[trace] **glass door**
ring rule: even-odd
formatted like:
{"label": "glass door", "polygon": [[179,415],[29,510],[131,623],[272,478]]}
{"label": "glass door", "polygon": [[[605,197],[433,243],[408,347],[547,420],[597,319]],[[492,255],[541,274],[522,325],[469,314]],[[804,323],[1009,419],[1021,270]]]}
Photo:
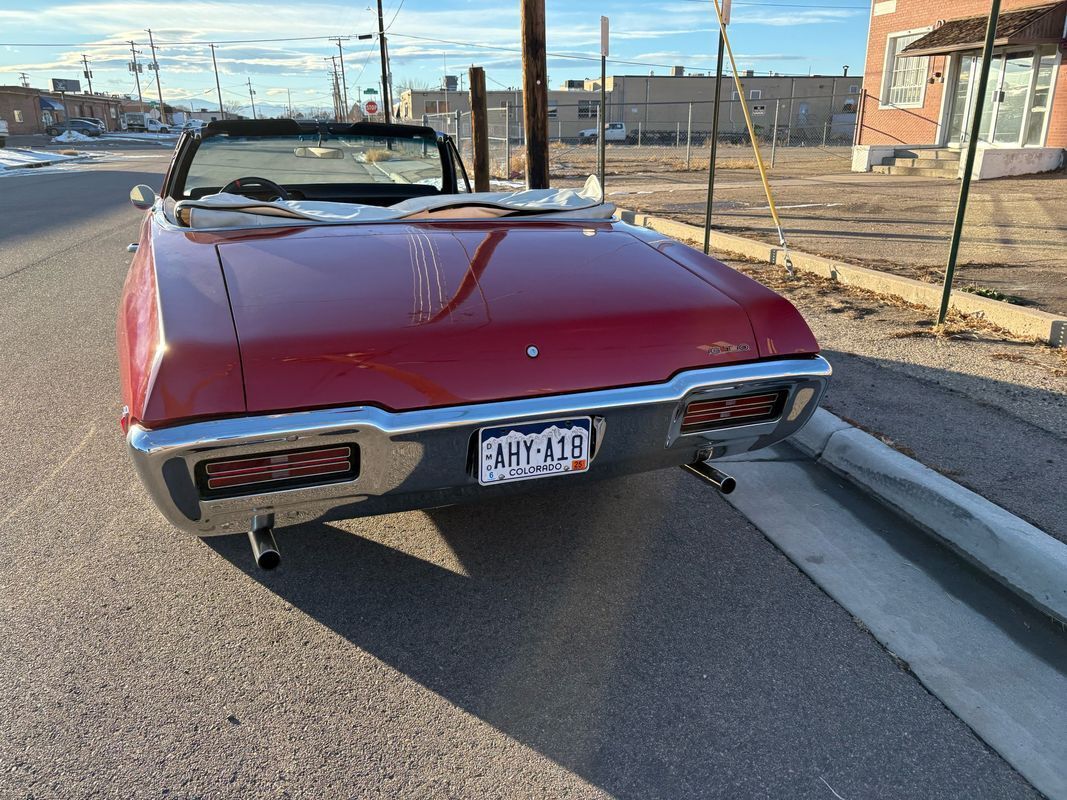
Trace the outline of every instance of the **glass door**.
{"label": "glass door", "polygon": [[1020,145],[1024,127],[1024,120],[1028,112],[1030,90],[1034,72],[1034,53],[1030,51],[1022,53],[1010,53],[1004,58],[999,89],[995,95],[996,113],[992,138],[993,143],[1004,145]]}
{"label": "glass door", "polygon": [[966,134],[967,121],[970,117],[972,85],[976,80],[976,67],[978,60],[977,56],[964,54],[959,57],[956,75],[954,83],[948,122],[947,144],[954,147],[963,145],[966,140]]}
{"label": "glass door", "polygon": [[1055,53],[1044,53],[1039,56],[1038,67],[1030,102],[1029,117],[1027,122],[1025,138],[1023,142],[1024,146],[1042,146],[1045,142],[1045,131],[1051,98],[1050,92],[1056,59]]}

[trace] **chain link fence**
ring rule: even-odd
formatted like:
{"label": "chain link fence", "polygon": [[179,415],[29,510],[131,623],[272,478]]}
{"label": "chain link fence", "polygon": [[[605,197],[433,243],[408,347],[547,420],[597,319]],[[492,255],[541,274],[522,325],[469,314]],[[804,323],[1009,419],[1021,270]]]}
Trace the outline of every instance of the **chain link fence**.
{"label": "chain link fence", "polygon": [[[714,101],[607,104],[604,125],[600,124],[600,106],[596,101],[582,101],[573,104],[551,103],[549,119],[550,167],[553,177],[580,177],[597,172],[597,136],[602,127],[606,142],[606,176],[659,172],[700,172],[709,169]],[[818,170],[823,163],[849,159],[856,123],[854,99],[820,96],[722,102],[719,109],[717,167],[729,169],[752,169],[756,167],[742,105],[747,106],[765,164],[772,169],[783,167]],[[500,108],[489,108],[490,175],[499,180],[521,179],[524,171],[524,131],[522,107],[509,103]],[[473,161],[470,111],[424,115],[423,123],[452,136],[468,167]]]}

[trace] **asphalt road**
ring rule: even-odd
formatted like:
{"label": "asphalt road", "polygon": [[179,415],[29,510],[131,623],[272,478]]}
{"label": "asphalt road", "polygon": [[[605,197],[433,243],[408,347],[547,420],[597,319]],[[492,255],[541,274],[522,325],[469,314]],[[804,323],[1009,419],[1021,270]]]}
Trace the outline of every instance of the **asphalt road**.
{"label": "asphalt road", "polygon": [[200,541],[172,531],[154,511],[130,468],[117,422],[120,404],[114,354],[114,311],[140,217],[125,200],[132,183],[157,183],[164,164],[157,147],[78,170],[0,178],[0,588],[0,797],[432,797],[1017,798],[1037,794],[850,617],[717,495],[677,469],[574,489],[562,481],[530,499],[332,524],[311,524],[279,532],[284,564],[276,573],[256,573],[243,536]]}

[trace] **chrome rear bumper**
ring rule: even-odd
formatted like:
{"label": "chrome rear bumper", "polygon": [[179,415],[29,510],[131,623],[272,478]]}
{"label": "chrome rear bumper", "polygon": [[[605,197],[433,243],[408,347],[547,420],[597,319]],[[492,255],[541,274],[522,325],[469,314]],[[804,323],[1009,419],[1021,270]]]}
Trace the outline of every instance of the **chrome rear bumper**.
{"label": "chrome rear bumper", "polygon": [[[178,529],[203,536],[247,531],[254,516],[282,526],[318,519],[338,519],[438,506],[549,487],[544,480],[481,486],[471,464],[471,443],[481,427],[575,416],[593,416],[598,433],[589,472],[565,476],[568,481],[588,480],[690,463],[699,456],[717,458],[766,447],[796,433],[814,412],[831,373],[830,365],[819,356],[724,366],[683,372],[665,383],[452,407],[396,412],[363,406],[213,420],[151,430],[135,425],[127,433],[127,443],[139,475],[160,510]],[[219,499],[204,499],[194,480],[196,465],[202,461],[341,444],[356,443],[360,453],[359,476],[345,482]],[[682,417],[688,402],[734,395],[752,390],[785,390],[788,396],[778,419],[697,433],[680,433]]]}

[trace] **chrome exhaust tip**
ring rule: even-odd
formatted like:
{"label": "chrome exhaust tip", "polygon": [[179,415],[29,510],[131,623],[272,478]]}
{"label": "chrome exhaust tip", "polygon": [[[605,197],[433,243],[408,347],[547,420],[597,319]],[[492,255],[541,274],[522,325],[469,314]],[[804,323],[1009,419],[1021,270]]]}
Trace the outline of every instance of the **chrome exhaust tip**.
{"label": "chrome exhaust tip", "polygon": [[682,465],[683,469],[697,476],[712,485],[725,495],[732,493],[736,487],[736,479],[722,472],[704,461],[698,461],[691,464]]}
{"label": "chrome exhaust tip", "polygon": [[266,571],[272,570],[280,565],[280,553],[274,537],[272,527],[252,528],[248,533],[248,537],[257,566]]}

